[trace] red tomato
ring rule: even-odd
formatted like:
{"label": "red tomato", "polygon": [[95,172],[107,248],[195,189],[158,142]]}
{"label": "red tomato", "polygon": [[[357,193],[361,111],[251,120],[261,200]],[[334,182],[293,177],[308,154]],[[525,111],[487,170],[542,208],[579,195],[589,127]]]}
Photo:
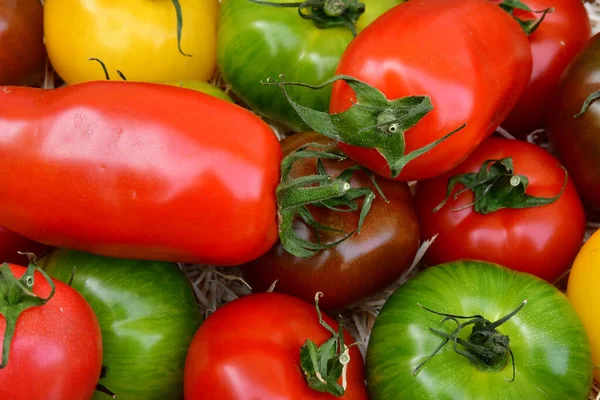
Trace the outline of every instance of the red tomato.
{"label": "red tomato", "polygon": [[0,87],[0,169],[2,176],[0,183],[0,225],[41,243],[114,257],[229,265],[247,262],[266,252],[277,241],[276,187],[279,182],[281,151],[277,138],[267,124],[250,112],[238,106],[202,93],[172,86],[133,82],[97,81],[51,90],[15,87]]}
{"label": "red tomato", "polygon": [[0,227],[0,263],[6,262],[21,265],[27,265],[28,261],[28,256],[19,254],[19,252],[29,252],[35,254],[38,258],[46,254],[50,249],[48,246],[29,240],[4,228]]}
{"label": "red tomato", "polygon": [[[92,397],[101,372],[102,360],[102,343],[100,327],[92,309],[80,294],[69,286],[53,279],[56,290],[53,296],[46,304],[29,308],[22,312],[18,318],[11,345],[6,367],[0,370],[0,399],[15,400],[32,400],[36,399],[51,400],[88,400]],[[35,272],[33,291],[38,297],[47,298],[51,291],[51,287],[40,272]],[[12,273],[19,280],[25,273],[27,268],[11,265],[5,272]],[[4,316],[0,314],[0,344],[4,340],[6,321]],[[5,312],[7,308],[7,298],[0,295],[0,312]],[[3,290],[5,278],[0,274]]]}
{"label": "red tomato", "polygon": [[[466,158],[506,117],[524,90],[530,77],[532,65],[530,45],[520,25],[506,12],[486,0],[416,0],[400,5],[385,13],[358,35],[348,47],[340,60],[337,73],[352,76],[379,89],[390,99],[416,95],[430,95],[434,109],[412,128],[405,132],[406,153],[424,147],[466,123],[466,127],[432,150],[408,163],[398,178],[402,180],[418,180],[433,177],[448,171]],[[375,172],[390,177],[390,168],[377,150],[340,144],[341,148],[353,159]],[[333,88],[329,112],[340,113],[352,107],[355,94],[345,82],[337,82]]]}
{"label": "red tomato", "polygon": [[[558,195],[565,182],[565,173],[558,161],[547,152],[534,144],[509,139],[491,138],[483,143],[468,159],[454,170],[442,176],[426,181],[419,182],[415,200],[422,231],[422,238],[430,238],[436,234],[440,234],[425,255],[426,263],[433,265],[465,258],[493,262],[520,271],[528,272],[552,282],[568,270],[581,245],[585,229],[585,216],[582,204],[570,177],[562,194],[556,201],[548,205],[521,209],[503,209],[487,214],[477,213],[470,204],[474,201],[473,191],[466,191],[455,200],[451,197],[447,204],[436,212],[431,211],[442,202],[446,196],[448,181],[452,176],[478,171],[486,160],[498,160],[511,156],[514,166],[514,173],[528,177],[529,183],[525,193],[532,196],[549,198]],[[458,183],[453,194],[465,186]],[[466,207],[458,212],[453,210]]]}
{"label": "red tomato", "polygon": [[[523,0],[523,2],[533,10],[543,10],[549,8],[554,8],[554,12],[548,13],[535,32],[529,36],[533,58],[533,71],[528,87],[502,126],[513,135],[523,137],[535,130],[544,128],[544,113],[548,102],[555,95],[559,80],[563,72],[573,57],[583,49],[591,35],[591,28],[588,14],[581,0]],[[525,19],[539,18],[539,14],[533,14],[520,10],[515,10],[515,16]]]}
{"label": "red tomato", "polygon": [[[315,391],[308,386],[300,364],[300,349],[309,338],[318,346],[333,336],[319,323],[315,306],[293,297],[276,293],[260,293],[242,297],[229,303],[207,318],[194,337],[187,356],[184,379],[184,396],[186,400],[265,400],[269,399],[286,400],[332,400],[339,397]],[[350,350],[350,361],[347,372],[347,389],[341,399],[345,400],[356,399],[367,400],[368,396],[364,382],[364,367],[360,352],[354,345]],[[324,314],[323,319],[337,332],[338,325]],[[352,343],[351,335],[344,333],[346,345]]]}

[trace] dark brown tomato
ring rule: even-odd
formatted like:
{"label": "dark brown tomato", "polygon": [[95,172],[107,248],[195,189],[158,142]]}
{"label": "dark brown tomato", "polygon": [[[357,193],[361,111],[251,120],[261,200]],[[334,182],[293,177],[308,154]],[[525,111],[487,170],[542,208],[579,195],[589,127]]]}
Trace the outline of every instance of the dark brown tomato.
{"label": "dark brown tomato", "polygon": [[600,100],[593,103],[585,113],[578,118],[573,117],[580,111],[585,100],[592,93],[600,90],[600,32],[592,38],[585,49],[574,59],[563,76],[553,103],[548,110],[547,117],[548,134],[553,146],[572,177],[579,193],[588,205],[600,211]]}
{"label": "dark brown tomato", "polygon": [[43,41],[43,8],[39,0],[0,0],[0,85],[29,85],[34,83],[42,77],[46,60],[46,51]]}
{"label": "dark brown tomato", "polygon": [[[419,245],[419,227],[409,187],[406,182],[393,181],[377,177],[377,181],[388,202],[377,193],[367,174],[361,171],[356,173],[351,182],[351,187],[369,187],[375,191],[376,197],[360,233],[356,234],[332,249],[323,251],[310,258],[299,258],[287,253],[279,243],[263,256],[241,268],[244,277],[255,291],[265,291],[277,280],[275,291],[286,293],[311,301],[318,291],[325,293],[319,304],[326,310],[336,310],[344,308],[386,287],[402,275],[412,263]],[[328,208],[311,208],[318,222],[341,229],[349,233],[356,229],[360,212],[332,212]],[[314,132],[297,134],[285,139],[281,143],[284,156],[307,142],[330,143],[329,139]],[[292,171],[292,177],[314,174],[316,170],[316,162],[312,159],[297,163]],[[336,176],[356,163],[349,160],[339,161],[325,161],[324,164],[329,174]],[[315,240],[316,236],[305,224],[298,222],[294,227],[299,236],[305,239]],[[326,232],[321,235],[322,242],[332,242],[341,238],[343,234]]]}

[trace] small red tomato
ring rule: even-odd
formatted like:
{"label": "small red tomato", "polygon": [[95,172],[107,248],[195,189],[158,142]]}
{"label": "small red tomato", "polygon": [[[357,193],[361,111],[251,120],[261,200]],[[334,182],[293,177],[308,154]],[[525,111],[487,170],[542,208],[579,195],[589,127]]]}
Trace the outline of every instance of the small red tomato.
{"label": "small red tomato", "polygon": [[[363,361],[360,353],[355,346],[348,349],[348,358],[340,360],[338,356],[332,355],[331,367],[342,361],[348,361],[345,377],[334,380],[322,372],[317,377],[313,370],[314,364],[304,357],[313,349],[331,340],[339,344],[339,338],[344,337],[343,349],[352,343],[352,337],[346,333],[335,338],[332,331],[338,332],[339,325],[325,315],[321,324],[315,306],[291,296],[275,293],[260,293],[242,297],[229,303],[207,318],[194,337],[187,356],[184,379],[184,399],[189,400],[331,400],[338,398],[344,400],[367,400]],[[310,387],[308,381],[314,388],[324,384],[320,381],[325,381],[328,386],[336,382],[340,386],[347,385],[341,397],[318,391]],[[301,347],[303,356],[301,366]],[[331,332],[324,326],[329,325]]]}
{"label": "small red tomato", "polygon": [[[92,396],[101,373],[102,359],[102,339],[98,321],[92,309],[82,296],[69,286],[58,281],[52,280],[44,273],[5,263],[0,268],[0,341],[3,345],[0,373],[0,399],[21,400],[89,400]],[[55,290],[53,294],[50,283],[54,284]],[[31,290],[37,297],[29,296]],[[16,327],[13,333],[11,327]]]}
{"label": "small red tomato", "polygon": [[[530,9],[538,11],[552,8],[553,12],[548,13],[538,27],[529,37],[533,59],[533,71],[529,85],[506,120],[502,123],[502,127],[515,136],[523,137],[535,130],[544,128],[544,113],[550,99],[554,97],[561,75],[573,57],[583,49],[592,34],[589,17],[581,0],[522,0]],[[516,9],[513,15],[524,20],[538,19],[542,15]]]}
{"label": "small red tomato", "polygon": [[[275,291],[291,294],[308,301],[313,300],[315,292],[323,292],[324,296],[320,303],[324,310],[341,309],[382,289],[396,280],[411,265],[419,245],[419,226],[408,184],[371,176],[377,183],[385,199],[380,194],[365,171],[357,170],[349,183],[357,190],[369,189],[375,196],[361,230],[333,248],[324,250],[310,258],[297,257],[284,250],[280,241],[263,256],[243,266],[242,271],[244,277],[255,291],[265,291],[277,280]],[[343,232],[321,231],[320,238],[323,243],[333,243],[355,230],[359,222],[360,210],[341,212],[324,207],[311,207],[311,211],[319,223],[336,228]],[[325,144],[334,141],[316,133],[301,133],[290,136],[281,142],[283,154],[287,155],[301,146],[314,142]],[[349,168],[353,168],[358,165],[350,160],[337,161],[324,159],[325,170],[333,177],[337,177]],[[316,159],[305,159],[292,167],[291,175],[295,178],[316,174]],[[294,227],[297,234],[304,239],[317,242],[316,233],[305,224],[298,223]]]}
{"label": "small red tomato", "polygon": [[19,252],[23,253],[27,252],[35,254],[38,258],[46,254],[50,249],[48,246],[32,241],[26,238],[4,228],[0,226],[0,263],[6,262],[8,263],[20,265],[27,265],[28,261],[28,257],[25,255],[19,254]]}
{"label": "small red tomato", "polygon": [[[531,273],[549,281],[554,281],[567,271],[581,246],[585,229],[585,215],[581,201],[571,180],[555,158],[543,149],[533,144],[520,141],[497,138],[490,138],[483,143],[467,160],[452,171],[442,176],[426,181],[419,182],[415,200],[424,239],[440,234],[425,255],[427,263],[431,265],[462,259],[474,259],[492,262],[520,271]],[[449,191],[448,202],[442,205]],[[453,176],[457,184],[452,188]]]}

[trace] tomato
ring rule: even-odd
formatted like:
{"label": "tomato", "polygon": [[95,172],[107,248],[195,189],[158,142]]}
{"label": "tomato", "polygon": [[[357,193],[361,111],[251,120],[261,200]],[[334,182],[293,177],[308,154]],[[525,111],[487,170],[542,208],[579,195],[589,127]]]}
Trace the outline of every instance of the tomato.
{"label": "tomato", "polygon": [[[193,336],[200,325],[201,319],[192,288],[176,264],[148,261],[137,261],[109,258],[68,250],[59,250],[41,260],[40,265],[50,275],[64,282],[68,282],[75,268],[72,286],[84,296],[97,315],[102,332],[106,376],[98,382],[116,395],[118,399],[181,400],[183,386],[183,372],[187,351]],[[108,397],[97,391],[95,399],[102,400]]]}
{"label": "tomato", "polygon": [[[244,296],[227,304],[208,317],[195,335],[189,350],[185,367],[184,394],[186,400],[245,400],[264,399],[295,400],[356,399],[367,400],[362,357],[355,345],[349,349],[349,361],[346,374],[347,387],[343,396],[337,397],[311,389],[308,385],[301,364],[301,348],[305,349],[309,340],[317,346],[327,343],[340,345],[339,338],[344,337],[344,346],[350,346],[352,339],[347,333],[338,336],[333,343],[329,341],[334,337],[319,321],[315,306],[293,297],[276,293],[262,293]],[[327,316],[323,316],[323,321],[336,331],[339,326]],[[323,374],[322,379],[330,384],[329,376]],[[315,386],[319,384],[314,375],[310,375]],[[330,364],[338,364],[333,355]],[[343,384],[340,378],[338,385]]]}
{"label": "tomato", "polygon": [[280,176],[281,151],[278,140],[268,125],[243,108],[195,91],[159,84],[110,81],[100,81],[68,86],[53,90],[12,87],[0,88],[0,162],[3,178],[0,182],[0,225],[40,243],[113,257],[229,265],[247,262],[265,253],[277,240],[276,189]]}
{"label": "tomato", "polygon": [[[262,86],[259,81],[284,74],[287,80],[311,83],[318,83],[333,76],[340,57],[353,38],[352,30],[345,26],[334,25],[341,17],[326,18],[324,25],[333,25],[333,27],[319,28],[316,22],[301,18],[295,0],[267,0],[271,3],[295,3],[294,9],[257,4],[250,0],[224,0],[220,9],[217,40],[217,60],[223,77],[233,90],[250,108],[271,119],[286,125],[297,131],[305,130],[306,126],[287,102],[274,88]],[[384,12],[402,2],[402,0],[362,0],[364,13],[352,13],[352,7],[345,13],[352,18],[356,18],[356,31],[359,32]],[[291,88],[291,92],[303,104],[326,112],[330,99],[330,89],[317,92],[302,88]],[[352,6],[356,0],[341,0],[342,4]],[[307,14],[309,10],[303,9],[302,13]],[[329,0],[324,3],[333,3]]]}
{"label": "tomato", "polygon": [[32,253],[39,257],[43,256],[49,251],[48,247],[42,244],[34,242],[4,228],[0,227],[0,263],[6,262],[21,265],[27,265],[28,261],[28,256],[18,253],[23,253],[27,252]]}
{"label": "tomato", "polygon": [[570,173],[583,199],[593,208],[600,210],[600,141],[598,140],[600,128],[600,102],[592,103],[588,110],[576,118],[582,108],[584,102],[592,93],[600,90],[600,34],[596,34],[590,41],[586,48],[575,58],[566,71],[560,83],[557,93],[548,110],[546,117],[546,122],[551,143]]}
{"label": "tomato", "polygon": [[[65,284],[53,280],[32,267],[27,268],[4,263],[0,267],[0,343],[4,342],[0,367],[0,398],[14,400],[30,400],[34,399],[55,400],[89,400],[94,392],[102,364],[102,340],[97,318],[89,305],[79,293]],[[33,291],[35,297],[28,294]],[[11,333],[11,325],[15,329]]]}
{"label": "tomato", "polygon": [[[308,301],[313,300],[315,292],[323,292],[324,296],[320,303],[323,309],[342,309],[384,288],[400,277],[412,263],[419,245],[419,228],[410,190],[406,182],[396,182],[380,178],[376,180],[387,201],[378,192],[365,172],[357,172],[353,179],[354,187],[370,187],[376,195],[360,233],[353,235],[332,249],[326,249],[315,257],[307,258],[296,257],[286,251],[279,242],[267,254],[242,267],[242,274],[255,291],[266,291],[276,279],[275,291],[294,295]],[[347,234],[355,229],[359,220],[359,212],[338,212],[325,208],[314,207],[313,212],[319,223],[341,229]],[[284,155],[288,154],[305,144],[313,142],[327,144],[333,140],[314,133],[301,133],[290,136],[281,142]],[[339,176],[344,170],[357,166],[351,160],[339,161],[325,160],[324,165],[331,176]],[[313,175],[316,170],[316,161],[312,159],[295,165],[291,171],[294,176]],[[295,228],[300,237],[316,239],[315,231],[310,231],[305,224],[298,223]],[[344,233],[324,231],[321,235],[321,241],[334,242],[344,237]]]}
{"label": "tomato", "polygon": [[[590,19],[581,0],[524,0],[523,3],[533,10],[544,10],[548,8],[554,8],[553,12],[547,14],[539,26],[529,37],[533,58],[533,71],[529,85],[502,126],[512,134],[520,137],[524,137],[536,129],[544,128],[544,113],[551,99],[557,97],[556,90],[562,73],[574,56],[580,52],[584,47],[591,34]],[[523,19],[539,18],[540,14],[533,15],[525,11],[515,10],[515,15]]]}
{"label": "tomato", "polygon": [[30,85],[42,79],[44,71],[46,58],[46,52],[43,40],[43,10],[39,0],[0,0],[0,85]]}
{"label": "tomato", "polygon": [[[179,25],[174,1],[158,1],[138,0],[116,3],[111,0],[45,0],[44,5],[44,36],[49,58],[56,72],[69,84],[103,79],[103,71],[88,58],[100,58],[110,71],[119,70],[131,81],[163,82],[181,80],[208,80],[216,68],[216,28],[218,8],[218,0],[178,0],[181,10],[181,25]],[[182,35],[178,41],[178,30]]]}
{"label": "tomato", "polygon": [[[568,270],[581,245],[585,230],[585,216],[583,207],[574,186],[557,160],[540,147],[529,143],[499,138],[490,138],[483,143],[468,159],[454,170],[440,177],[418,183],[415,202],[421,226],[422,238],[430,238],[436,234],[440,234],[424,256],[429,265],[466,258],[489,261],[517,270],[531,273],[552,282],[557,279]],[[490,196],[477,197],[479,205],[499,203],[504,209],[477,210],[473,207],[474,193],[470,190],[465,190],[455,199],[455,195],[466,186],[458,182],[446,204],[437,211],[433,211],[446,197],[450,178],[461,174],[478,172],[486,160],[501,160],[510,157],[515,172],[502,171],[506,176],[493,185],[486,184],[479,187],[482,191],[489,189]],[[518,186],[512,187],[509,180],[520,174]],[[522,193],[531,196],[524,202],[518,193]],[[509,186],[512,194],[503,199]],[[519,209],[519,205],[528,207]],[[528,179],[528,187],[524,182]],[[549,200],[542,201],[534,198]]]}
{"label": "tomato", "polygon": [[[582,324],[565,296],[553,286],[531,275],[517,272],[492,264],[476,261],[463,261],[442,265],[426,270],[403,285],[387,300],[376,321],[370,338],[367,355],[367,379],[371,400],[404,399],[548,399],[587,399],[591,388],[592,367],[589,342]],[[453,344],[455,336],[464,341]],[[446,313],[454,316],[444,319]]]}
{"label": "tomato", "polygon": [[[582,248],[574,262],[569,275],[567,290],[567,296],[569,300],[581,319],[587,331],[591,344],[593,361],[595,366],[600,365],[600,323],[597,305],[600,301],[600,294],[597,289],[597,283],[600,279],[600,230],[595,232]],[[600,371],[595,367],[594,374],[596,381],[600,382]]]}
{"label": "tomato", "polygon": [[185,88],[199,91],[213,96],[232,103],[235,102],[226,93],[219,88],[206,82],[192,81],[181,81],[177,82],[169,83],[168,84]]}

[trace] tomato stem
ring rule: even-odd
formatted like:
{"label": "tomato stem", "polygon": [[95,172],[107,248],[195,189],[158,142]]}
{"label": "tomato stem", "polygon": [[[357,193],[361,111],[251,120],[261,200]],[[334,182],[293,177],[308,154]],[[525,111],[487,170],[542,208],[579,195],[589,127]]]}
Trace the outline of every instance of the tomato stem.
{"label": "tomato stem", "polygon": [[[396,178],[408,163],[431,150],[464,128],[464,124],[441,138],[421,148],[406,153],[405,132],[415,125],[434,108],[428,96],[410,96],[389,101],[381,91],[353,77],[345,75],[336,76],[319,85],[315,86],[296,82],[286,82],[282,74],[279,81],[269,77],[263,84],[277,86],[304,122],[314,130],[328,137],[347,144],[367,148],[374,148],[385,158],[391,171],[391,177]],[[354,91],[357,96],[353,106],[346,111],[338,114],[331,114],[319,111],[303,106],[291,99],[286,90],[286,85],[300,86],[316,90],[323,88],[339,80],[346,82]]]}
{"label": "tomato stem", "polygon": [[[31,261],[25,273],[19,280],[14,276],[8,263],[3,263],[0,267],[0,314],[4,316],[6,323],[2,347],[2,359],[0,365],[0,369],[4,368],[8,365],[10,349],[16,326],[17,321],[22,312],[32,307],[45,305],[52,298],[55,292],[55,285],[49,276],[42,270],[36,267],[35,263]],[[51,288],[51,292],[47,298],[42,298],[38,297],[33,293],[34,277],[35,271],[39,271],[47,281]]]}

